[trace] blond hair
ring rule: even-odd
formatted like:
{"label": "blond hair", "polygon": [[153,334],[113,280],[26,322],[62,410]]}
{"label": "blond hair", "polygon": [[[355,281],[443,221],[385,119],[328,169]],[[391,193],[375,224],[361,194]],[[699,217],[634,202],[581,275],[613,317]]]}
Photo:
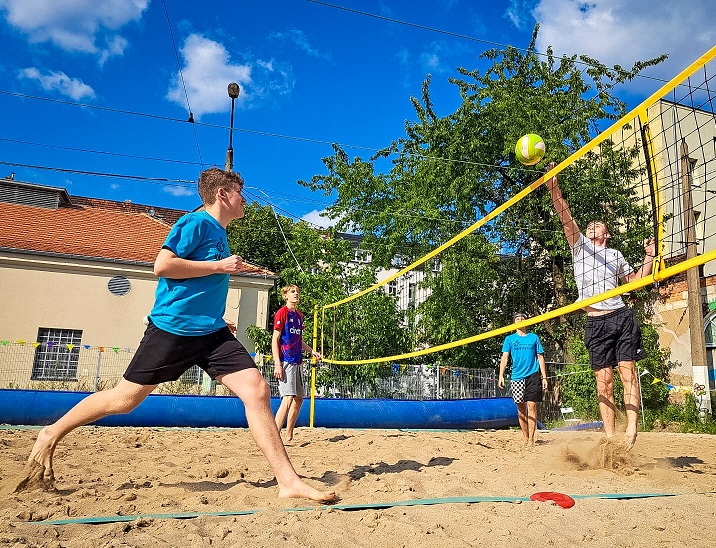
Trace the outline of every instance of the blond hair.
{"label": "blond hair", "polygon": [[295,284],[291,284],[284,287],[280,290],[281,297],[283,301],[287,301],[287,296],[289,292],[293,289],[297,290],[295,291],[300,291],[299,287]]}

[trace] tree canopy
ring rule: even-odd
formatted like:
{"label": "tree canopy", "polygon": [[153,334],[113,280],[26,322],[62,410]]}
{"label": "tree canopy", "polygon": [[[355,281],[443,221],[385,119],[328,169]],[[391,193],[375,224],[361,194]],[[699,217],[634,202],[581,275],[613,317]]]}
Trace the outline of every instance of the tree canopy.
{"label": "tree canopy", "polygon": [[[548,162],[561,160],[588,142],[603,125],[622,117],[627,107],[614,90],[663,58],[636,63],[631,69],[610,68],[586,56],[555,57],[550,49],[545,55],[535,52],[538,25],[527,51],[510,47],[486,51],[481,57],[494,63],[484,72],[459,67],[459,77],[449,79],[463,101],[454,113],[438,117],[430,95],[431,76],[425,78],[420,99],[411,96],[417,120],[405,122],[405,134],[369,159],[352,158],[337,144],[333,155],[323,159],[326,172],[299,183],[337,198],[327,212],[338,220],[340,230],[350,226],[363,235],[377,265],[388,267],[397,254],[414,259],[453,237],[534,181]],[[421,306],[419,330],[425,344],[439,344],[506,324],[516,305],[534,315],[576,299],[570,276],[564,276],[570,252],[546,191],[539,189],[439,258],[443,269],[438,276],[425,276],[433,294]],[[653,231],[648,209],[636,200],[634,150],[613,147],[607,140],[598,155],[591,154],[561,173],[560,184],[580,227],[593,218],[606,220],[627,258],[637,258],[642,240]],[[514,159],[514,143],[525,133],[539,133],[546,143],[547,152],[542,164],[528,170]],[[496,358],[498,341],[489,341],[482,345],[474,344],[445,356],[478,366]],[[568,318],[540,326],[567,353]],[[374,164],[390,160],[389,170],[380,173]]]}

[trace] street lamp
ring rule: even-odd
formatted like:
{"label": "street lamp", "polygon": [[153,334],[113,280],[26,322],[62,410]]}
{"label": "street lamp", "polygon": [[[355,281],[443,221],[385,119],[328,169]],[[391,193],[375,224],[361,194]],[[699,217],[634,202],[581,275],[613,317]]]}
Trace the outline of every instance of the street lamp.
{"label": "street lamp", "polygon": [[233,137],[234,109],[235,101],[239,96],[240,90],[239,84],[233,82],[228,85],[228,94],[231,99],[231,113],[230,132],[229,145],[227,151],[226,157],[225,170],[229,172],[233,171],[233,145],[232,147]]}

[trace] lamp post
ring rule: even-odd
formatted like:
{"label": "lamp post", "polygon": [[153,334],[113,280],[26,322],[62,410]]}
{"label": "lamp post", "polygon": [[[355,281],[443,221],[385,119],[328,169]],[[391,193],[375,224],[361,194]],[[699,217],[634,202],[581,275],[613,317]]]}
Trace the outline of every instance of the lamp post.
{"label": "lamp post", "polygon": [[233,134],[234,112],[235,100],[239,97],[240,89],[239,84],[233,82],[228,85],[228,94],[231,99],[231,113],[230,132],[229,145],[227,151],[226,157],[225,170],[229,172],[233,171]]}

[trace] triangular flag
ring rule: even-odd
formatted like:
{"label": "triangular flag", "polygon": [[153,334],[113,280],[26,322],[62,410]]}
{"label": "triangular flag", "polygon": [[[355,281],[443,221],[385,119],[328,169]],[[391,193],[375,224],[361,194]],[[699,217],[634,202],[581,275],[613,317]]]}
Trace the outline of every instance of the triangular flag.
{"label": "triangular flag", "polygon": [[82,346],[84,347],[82,348],[89,349],[92,347],[90,345],[86,344]]}
{"label": "triangular flag", "polygon": [[667,388],[668,390],[672,390],[675,389],[675,386],[670,384],[667,384]]}
{"label": "triangular flag", "polygon": [[657,384],[661,382],[664,382],[657,378],[654,378],[651,383],[652,384]]}
{"label": "triangular flag", "polygon": [[9,342],[9,340],[5,340],[1,341],[0,342],[2,342],[3,345],[7,345]]}
{"label": "triangular flag", "polygon": [[116,353],[118,353],[119,348],[117,347],[112,347],[113,351]]}
{"label": "triangular flag", "polygon": [[55,343],[52,341],[48,341],[46,344],[48,348],[53,348]]}
{"label": "triangular flag", "polygon": [[16,341],[19,345],[24,346],[24,345],[26,341],[24,340],[18,340]]}
{"label": "triangular flag", "polygon": [[648,369],[644,369],[641,373],[640,376],[645,376],[643,375],[649,374],[649,373]]}
{"label": "triangular flag", "polygon": [[33,347],[37,348],[41,343],[38,342],[34,342],[32,343]]}
{"label": "triangular flag", "polygon": [[75,345],[71,343],[69,343],[66,345],[69,350],[72,351]]}
{"label": "triangular flag", "polygon": [[98,347],[99,351],[99,352],[103,352],[105,351],[105,347],[102,346]]}

